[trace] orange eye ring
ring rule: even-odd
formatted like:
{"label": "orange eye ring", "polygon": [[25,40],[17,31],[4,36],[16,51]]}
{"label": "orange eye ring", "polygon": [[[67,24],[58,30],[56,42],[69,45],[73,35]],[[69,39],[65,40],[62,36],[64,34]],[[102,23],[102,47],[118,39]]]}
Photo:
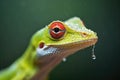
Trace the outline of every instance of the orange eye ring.
{"label": "orange eye ring", "polygon": [[49,29],[50,36],[54,39],[59,39],[63,37],[66,31],[65,27],[60,21],[56,21],[52,23],[49,28],[50,30]]}

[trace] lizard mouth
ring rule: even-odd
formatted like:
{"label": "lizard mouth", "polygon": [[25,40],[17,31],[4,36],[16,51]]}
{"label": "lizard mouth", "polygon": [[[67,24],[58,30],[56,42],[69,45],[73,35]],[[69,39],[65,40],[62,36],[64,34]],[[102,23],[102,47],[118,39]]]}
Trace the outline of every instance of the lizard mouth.
{"label": "lizard mouth", "polygon": [[64,55],[63,54],[67,55],[63,57],[67,57],[67,56],[72,54],[77,51],[88,47],[96,44],[96,43],[98,39],[99,38],[92,38],[92,39],[81,41],[76,42],[67,44],[59,45],[45,45],[44,48],[40,49],[41,48],[37,48],[37,55],[40,57],[47,57],[57,55],[62,55],[60,54]]}
{"label": "lizard mouth", "polygon": [[61,57],[64,58],[82,49],[86,48],[90,46],[95,45],[98,39],[99,38],[92,38],[92,39],[81,41],[76,42],[67,44],[59,45],[45,45],[44,48],[40,49],[41,48],[37,48],[37,54],[38,58],[45,58],[54,57],[54,56],[58,58],[59,56],[63,56]]}

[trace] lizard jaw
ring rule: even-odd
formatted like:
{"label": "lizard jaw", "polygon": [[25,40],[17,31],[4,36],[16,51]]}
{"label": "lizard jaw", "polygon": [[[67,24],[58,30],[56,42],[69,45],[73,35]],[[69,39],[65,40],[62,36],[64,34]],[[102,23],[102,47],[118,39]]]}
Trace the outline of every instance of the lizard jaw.
{"label": "lizard jaw", "polygon": [[[62,54],[62,53],[67,51],[67,50],[71,51],[69,50],[77,51],[85,48],[93,45],[97,42],[97,38],[95,38],[91,39],[82,41],[77,41],[79,42],[72,43],[61,45],[46,45],[42,48],[40,48],[38,47],[36,51],[37,52],[37,56],[40,57],[44,57],[49,56],[47,57],[54,55]],[[72,53],[70,52],[66,53],[69,55],[69,53]]]}
{"label": "lizard jaw", "polygon": [[[53,48],[53,51],[50,52],[53,52],[54,51],[54,52],[58,50],[58,52],[57,53],[50,53],[49,55],[42,55],[41,57],[40,54],[38,54],[39,55],[38,59],[35,61],[35,63],[38,67],[40,67],[40,70],[34,75],[34,77],[32,78],[32,80],[39,79],[39,80],[44,80],[46,77],[54,67],[57,66],[63,60],[63,58],[67,57],[68,56],[74,53],[79,50],[86,48],[86,47],[92,46],[92,45],[95,45],[95,43],[97,42],[97,38],[94,38],[89,40],[81,41],[80,42],[77,42],[73,44],[70,44],[70,45],[64,45],[64,46],[63,45],[55,46],[55,45],[50,45],[46,47],[44,49],[46,49],[46,50],[49,49],[49,48],[52,49]],[[56,50],[54,51],[54,49]],[[52,48],[49,47],[52,47]],[[72,46],[74,46],[72,47]],[[57,50],[56,49],[57,49]]]}

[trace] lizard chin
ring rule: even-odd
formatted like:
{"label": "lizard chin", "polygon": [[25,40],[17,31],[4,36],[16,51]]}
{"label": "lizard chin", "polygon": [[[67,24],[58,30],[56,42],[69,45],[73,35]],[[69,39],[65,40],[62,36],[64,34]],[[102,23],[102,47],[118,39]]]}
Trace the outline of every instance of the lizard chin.
{"label": "lizard chin", "polygon": [[[97,38],[93,38],[93,39],[86,40],[73,43],[61,45],[53,45],[45,46],[41,49],[38,48],[37,51],[37,55],[38,57],[36,61],[36,65],[40,67],[40,71],[38,71],[33,78],[33,79],[37,77],[38,79],[37,75],[38,77],[39,75],[40,80],[44,80],[45,78],[53,68],[59,64],[62,60],[70,55],[75,53],[76,51],[86,48],[90,46],[95,45],[98,39]],[[43,76],[40,77],[40,75],[41,75]]]}

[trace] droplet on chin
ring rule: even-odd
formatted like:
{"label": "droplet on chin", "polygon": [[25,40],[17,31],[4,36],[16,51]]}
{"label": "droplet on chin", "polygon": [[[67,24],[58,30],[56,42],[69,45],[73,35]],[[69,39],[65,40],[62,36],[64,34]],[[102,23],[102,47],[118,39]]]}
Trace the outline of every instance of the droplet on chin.
{"label": "droplet on chin", "polygon": [[65,58],[63,58],[63,62],[66,62],[67,59]]}

